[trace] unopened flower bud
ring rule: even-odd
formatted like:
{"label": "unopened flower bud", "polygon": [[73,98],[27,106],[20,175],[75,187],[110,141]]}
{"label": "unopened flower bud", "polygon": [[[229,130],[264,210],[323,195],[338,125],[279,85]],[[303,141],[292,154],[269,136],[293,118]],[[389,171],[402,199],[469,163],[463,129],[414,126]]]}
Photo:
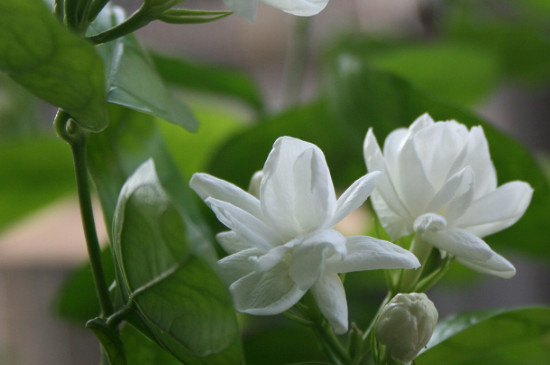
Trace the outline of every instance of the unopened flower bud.
{"label": "unopened flower bud", "polygon": [[428,342],[431,337],[438,319],[438,313],[432,301],[423,293],[408,293],[404,294],[397,294],[383,309],[377,321],[375,329],[375,334],[379,342],[387,346],[391,353],[393,359],[402,363],[408,363],[414,359],[418,353]]}

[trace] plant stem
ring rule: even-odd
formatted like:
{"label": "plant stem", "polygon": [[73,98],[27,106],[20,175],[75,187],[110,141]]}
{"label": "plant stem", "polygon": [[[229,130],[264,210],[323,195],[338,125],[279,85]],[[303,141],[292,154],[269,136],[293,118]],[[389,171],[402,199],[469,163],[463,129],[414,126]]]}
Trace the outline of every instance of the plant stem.
{"label": "plant stem", "polygon": [[87,17],[87,21],[91,23],[97,16],[109,1],[110,0],[93,0],[89,9],[89,11]]}
{"label": "plant stem", "polygon": [[86,161],[86,147],[87,137],[84,136],[71,145],[73,154],[75,171],[83,226],[86,239],[88,252],[90,260],[97,292],[101,307],[103,317],[111,314],[113,310],[104,273],[103,265],[101,259],[101,251],[96,231],[91,200],[87,166]]}
{"label": "plant stem", "polygon": [[398,287],[399,291],[403,293],[407,293],[413,290],[421,276],[426,263],[432,251],[433,246],[423,240],[422,240],[417,234],[412,241],[410,251],[417,257],[422,266],[417,269],[402,269],[402,273]]}
{"label": "plant stem", "polygon": [[70,144],[73,156],[74,165],[79,201],[82,222],[90,261],[97,294],[100,304],[102,312],[100,316],[102,318],[109,316],[113,311],[113,306],[111,302],[101,259],[101,251],[96,231],[91,198],[86,159],[87,133],[81,129],[70,117],[66,112],[59,111],[54,122],[56,130],[60,137]]}

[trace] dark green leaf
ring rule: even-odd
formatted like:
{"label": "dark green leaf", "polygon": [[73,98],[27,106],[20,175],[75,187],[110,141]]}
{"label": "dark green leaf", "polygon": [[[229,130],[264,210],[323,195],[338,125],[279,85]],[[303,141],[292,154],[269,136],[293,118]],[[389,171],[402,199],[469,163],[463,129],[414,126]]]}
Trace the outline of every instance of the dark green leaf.
{"label": "dark green leaf", "polygon": [[124,326],[121,332],[121,339],[126,350],[126,355],[128,364],[151,365],[178,365],[182,363],[176,359],[168,352],[162,349],[154,342],[145,336],[131,325],[128,324]]}
{"label": "dark green leaf", "polygon": [[506,310],[492,310],[460,314],[443,320],[438,324],[425,352],[420,355],[417,361],[421,365],[442,364],[454,365],[479,364],[488,365],[545,364],[550,362],[550,308],[544,307],[529,308]]}
{"label": "dark green leaf", "polygon": [[192,247],[187,243],[186,236],[192,236],[175,206],[165,192],[157,176],[153,161],[149,160],[139,167],[123,186],[116,208],[113,226],[114,250],[117,263],[120,268],[124,285],[145,324],[153,334],[156,341],[182,361],[197,364],[237,364],[242,362],[238,330],[229,295],[225,287],[208,262],[192,251]]}
{"label": "dark green leaf", "polygon": [[262,112],[264,108],[263,100],[258,87],[249,75],[242,71],[211,65],[196,63],[172,57],[163,56],[158,54],[153,54],[152,58],[163,79],[167,82],[179,87],[235,98],[244,102],[255,108],[258,112]]}
{"label": "dark green leaf", "polygon": [[[169,122],[183,127],[190,131],[196,131],[198,123],[190,111],[181,100],[177,99],[165,85],[157,72],[153,63],[133,35],[129,35],[115,41],[98,46],[98,52],[102,57],[106,66],[107,83],[108,87],[107,100],[111,103],[120,105],[161,118]],[[88,34],[91,35],[100,32],[110,26],[120,23],[124,18],[124,13],[120,7],[108,6],[100,15],[96,21],[91,27]]]}
{"label": "dark green leaf", "polygon": [[103,67],[100,57],[96,53],[92,45],[65,29],[51,13],[42,1],[3,0],[0,5],[0,70],[7,73],[16,81],[35,95],[56,106],[60,107],[73,116],[81,127],[96,132],[105,128],[107,124]]}

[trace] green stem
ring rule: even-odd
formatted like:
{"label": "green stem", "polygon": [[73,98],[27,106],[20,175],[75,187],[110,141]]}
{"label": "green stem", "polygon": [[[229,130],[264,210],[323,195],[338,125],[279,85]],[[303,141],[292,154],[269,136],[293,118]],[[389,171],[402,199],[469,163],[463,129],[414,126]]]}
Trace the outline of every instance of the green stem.
{"label": "green stem", "polygon": [[91,5],[87,16],[87,21],[91,23],[97,16],[109,1],[110,0],[94,0]]}
{"label": "green stem", "polygon": [[102,312],[101,319],[109,316],[113,311],[113,305],[112,305],[101,259],[101,251],[96,231],[90,192],[86,159],[87,133],[81,130],[75,122],[70,117],[67,113],[60,111],[57,115],[54,122],[56,130],[61,137],[70,144],[72,150],[80,208],[82,222],[95,285]]}
{"label": "green stem", "polygon": [[139,29],[154,20],[154,17],[150,16],[142,7],[131,16],[125,21],[105,31],[94,36],[87,38],[91,41],[96,44],[100,44],[108,42],[133,32],[138,29]]}
{"label": "green stem", "polygon": [[412,291],[415,287],[418,281],[421,276],[426,263],[433,249],[432,245],[424,241],[417,235],[412,241],[410,251],[417,257],[421,264],[421,266],[417,269],[403,269],[398,288],[399,288],[399,292],[406,293]]}
{"label": "green stem", "polygon": [[58,19],[62,22],[63,22],[64,16],[64,1],[62,0],[55,0],[54,5],[54,13]]}

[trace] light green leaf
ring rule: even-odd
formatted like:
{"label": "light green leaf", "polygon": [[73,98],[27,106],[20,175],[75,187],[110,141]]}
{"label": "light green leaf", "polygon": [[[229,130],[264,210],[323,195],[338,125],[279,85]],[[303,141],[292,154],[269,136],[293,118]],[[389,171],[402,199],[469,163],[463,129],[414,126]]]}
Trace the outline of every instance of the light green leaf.
{"label": "light green leaf", "polygon": [[145,324],[154,335],[155,340],[181,361],[196,364],[237,364],[242,362],[238,330],[229,295],[224,285],[210,265],[192,250],[186,239],[188,229],[178,211],[164,190],[157,175],[153,161],[149,160],[140,166],[123,186],[116,208],[113,226],[113,246],[117,263],[121,271],[124,286]]}
{"label": "light green leaf", "polygon": [[106,109],[103,64],[91,44],[65,29],[49,11],[46,5],[41,1],[3,0],[0,5],[0,70],[7,73],[16,81],[35,95],[52,104],[63,109],[72,116],[82,128],[96,132],[105,128],[108,122]]}
{"label": "light green leaf", "polygon": [[550,307],[535,307],[508,310],[500,309],[459,314],[443,320],[438,324],[426,349],[418,358],[417,363],[424,365],[438,364],[458,365],[475,364],[492,365],[543,364],[550,363]]}
{"label": "light green leaf", "polygon": [[[108,87],[107,98],[108,102],[120,105],[161,118],[166,121],[183,127],[190,131],[196,131],[198,123],[191,112],[183,102],[175,97],[172,91],[166,87],[156,70],[155,66],[137,40],[132,34],[97,47],[99,53],[103,59],[106,66],[106,82]],[[124,12],[120,7],[108,6],[102,12],[90,29],[88,35],[96,34],[113,25],[119,24],[124,18]]]}

